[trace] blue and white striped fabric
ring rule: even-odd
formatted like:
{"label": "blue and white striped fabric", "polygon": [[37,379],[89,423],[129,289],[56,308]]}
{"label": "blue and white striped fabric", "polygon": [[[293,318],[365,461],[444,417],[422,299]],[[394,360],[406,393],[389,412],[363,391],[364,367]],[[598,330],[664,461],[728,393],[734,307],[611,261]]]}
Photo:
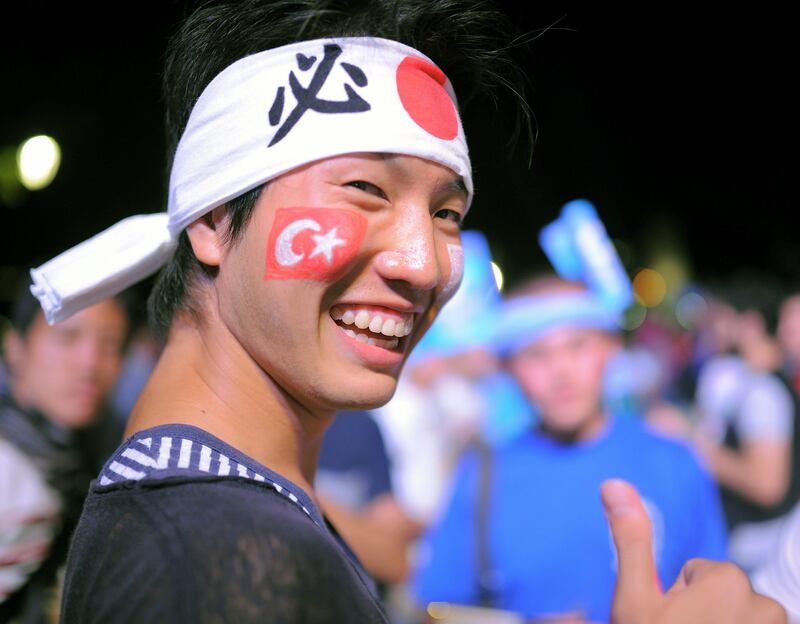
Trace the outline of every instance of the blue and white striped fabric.
{"label": "blue and white striped fabric", "polygon": [[136,433],[123,444],[105,464],[96,483],[101,487],[112,486],[123,482],[164,479],[170,477],[205,477],[214,476],[250,479],[270,487],[299,507],[317,524],[324,526],[322,516],[305,493],[299,487],[201,429],[187,425],[174,424],[157,427]]}

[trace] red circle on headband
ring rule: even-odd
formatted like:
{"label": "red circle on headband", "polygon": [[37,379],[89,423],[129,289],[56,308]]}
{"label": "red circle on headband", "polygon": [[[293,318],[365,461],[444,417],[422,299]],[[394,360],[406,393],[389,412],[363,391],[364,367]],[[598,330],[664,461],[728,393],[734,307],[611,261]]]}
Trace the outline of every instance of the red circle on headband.
{"label": "red circle on headband", "polygon": [[446,77],[441,70],[431,63],[418,57],[406,56],[396,70],[396,82],[401,103],[408,114],[420,127],[435,137],[446,140],[453,140],[458,135],[458,120],[454,104],[444,87]]}

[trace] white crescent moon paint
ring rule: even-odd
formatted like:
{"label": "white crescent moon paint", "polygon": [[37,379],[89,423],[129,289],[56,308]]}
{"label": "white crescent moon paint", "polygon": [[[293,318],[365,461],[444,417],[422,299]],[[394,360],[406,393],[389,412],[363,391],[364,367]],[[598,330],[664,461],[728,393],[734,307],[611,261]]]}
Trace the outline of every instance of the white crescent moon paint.
{"label": "white crescent moon paint", "polygon": [[299,254],[295,253],[292,247],[293,241],[297,234],[304,230],[312,230],[316,232],[321,231],[321,226],[315,221],[311,219],[301,219],[291,223],[285,227],[278,237],[275,246],[275,257],[278,264],[284,267],[294,266],[304,258],[304,254]]}

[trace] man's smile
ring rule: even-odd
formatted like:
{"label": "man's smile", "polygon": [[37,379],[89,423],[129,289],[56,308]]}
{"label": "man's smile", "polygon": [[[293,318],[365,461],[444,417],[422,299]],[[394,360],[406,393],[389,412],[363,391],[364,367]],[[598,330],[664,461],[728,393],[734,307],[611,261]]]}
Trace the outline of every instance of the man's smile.
{"label": "man's smile", "polygon": [[331,310],[330,314],[332,318],[343,330],[346,335],[360,342],[390,350],[397,350],[401,340],[412,332],[414,324],[414,313],[402,313],[382,307],[359,305],[336,305]]}

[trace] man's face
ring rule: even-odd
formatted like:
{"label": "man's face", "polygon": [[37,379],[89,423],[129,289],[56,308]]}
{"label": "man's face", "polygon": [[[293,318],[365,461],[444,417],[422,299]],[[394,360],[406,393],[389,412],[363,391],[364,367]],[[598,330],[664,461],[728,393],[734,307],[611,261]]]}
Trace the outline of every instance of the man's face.
{"label": "man's face", "polygon": [[80,428],[92,423],[103,400],[111,389],[120,370],[123,346],[128,326],[126,314],[116,302],[108,300],[87,308],[53,327],[47,324],[42,313],[38,313],[25,338],[15,334],[6,341],[7,353],[12,371],[12,390],[15,397],[21,404],[36,408],[52,421],[69,428]]}
{"label": "man's face", "polygon": [[616,346],[616,340],[611,336],[598,330],[579,328],[560,328],[552,331],[515,354],[509,362],[510,369],[531,401],[539,406],[544,424],[548,429],[566,435],[575,435],[590,421],[598,416],[601,405],[604,370],[608,359]]}
{"label": "man's face", "polygon": [[399,372],[412,346],[423,335],[460,276],[460,219],[465,210],[466,196],[461,179],[449,169],[421,158],[397,155],[361,154],[324,159],[294,170],[266,184],[241,239],[226,250],[215,285],[218,290],[221,318],[240,344],[265,373],[293,398],[308,409],[376,406],[387,401],[393,392]]}

